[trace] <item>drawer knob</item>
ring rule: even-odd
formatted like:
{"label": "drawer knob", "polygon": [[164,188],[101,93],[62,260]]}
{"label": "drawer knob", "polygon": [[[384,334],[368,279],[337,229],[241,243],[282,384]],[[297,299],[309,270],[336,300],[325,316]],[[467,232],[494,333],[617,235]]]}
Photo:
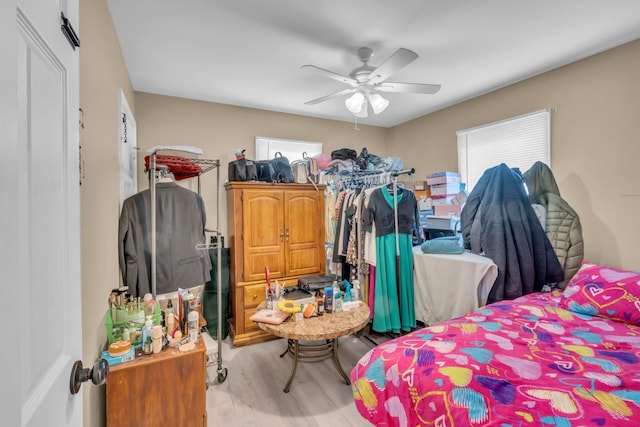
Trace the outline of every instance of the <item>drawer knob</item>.
{"label": "drawer knob", "polygon": [[256,295],[258,294],[254,294],[253,296],[253,300],[256,300],[258,296]]}

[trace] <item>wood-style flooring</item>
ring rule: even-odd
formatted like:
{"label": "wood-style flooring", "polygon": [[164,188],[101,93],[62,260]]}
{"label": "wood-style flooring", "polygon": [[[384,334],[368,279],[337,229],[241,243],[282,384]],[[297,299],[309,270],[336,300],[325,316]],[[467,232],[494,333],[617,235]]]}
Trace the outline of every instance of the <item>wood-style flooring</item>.
{"label": "wood-style flooring", "polygon": [[[299,362],[289,393],[284,393],[283,389],[289,376],[292,365],[292,357],[288,354],[280,358],[286,347],[286,340],[282,339],[240,347],[233,347],[228,336],[222,343],[222,366],[227,368],[227,379],[220,384],[217,380],[217,356],[212,352],[207,370],[209,384],[207,400],[208,427],[270,427],[371,426],[368,422],[360,416],[355,407],[351,386],[346,384],[330,359],[319,362]],[[341,364],[348,376],[356,363],[373,345],[367,337],[379,343],[389,339],[387,335],[365,334],[359,337],[352,335],[339,339],[339,352]]]}

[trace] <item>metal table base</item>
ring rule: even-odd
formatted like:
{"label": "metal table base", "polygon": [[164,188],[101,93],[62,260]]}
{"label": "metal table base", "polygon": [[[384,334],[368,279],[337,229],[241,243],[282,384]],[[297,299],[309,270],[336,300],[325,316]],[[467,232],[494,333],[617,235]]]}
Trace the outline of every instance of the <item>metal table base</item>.
{"label": "metal table base", "polygon": [[289,392],[291,384],[297,369],[298,361],[307,362],[316,362],[325,360],[331,357],[335,366],[347,385],[351,384],[349,377],[344,371],[340,363],[338,353],[338,339],[327,339],[324,343],[303,344],[298,340],[288,339],[287,349],[279,356],[283,357],[288,353],[292,355],[293,359],[293,364],[289,378],[283,390],[286,394]]}

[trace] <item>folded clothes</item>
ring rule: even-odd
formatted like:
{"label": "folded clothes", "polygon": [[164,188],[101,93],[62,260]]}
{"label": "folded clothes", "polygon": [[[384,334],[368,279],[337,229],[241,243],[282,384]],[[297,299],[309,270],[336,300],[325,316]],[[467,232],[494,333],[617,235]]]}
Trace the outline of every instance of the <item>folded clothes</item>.
{"label": "folded clothes", "polygon": [[424,241],[421,246],[422,252],[432,254],[460,254],[464,252],[464,248],[460,236],[445,236]]}

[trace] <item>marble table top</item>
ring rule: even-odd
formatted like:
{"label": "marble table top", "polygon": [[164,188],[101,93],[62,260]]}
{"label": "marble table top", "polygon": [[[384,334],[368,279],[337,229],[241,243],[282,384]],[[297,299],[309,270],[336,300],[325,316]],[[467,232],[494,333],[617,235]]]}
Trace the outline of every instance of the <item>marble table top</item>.
{"label": "marble table top", "polygon": [[333,339],[351,334],[360,330],[368,323],[370,310],[368,306],[360,300],[356,307],[336,313],[325,313],[321,316],[305,318],[301,321],[295,321],[291,319],[279,325],[259,323],[260,328],[276,336],[289,339],[298,340],[318,340]]}

